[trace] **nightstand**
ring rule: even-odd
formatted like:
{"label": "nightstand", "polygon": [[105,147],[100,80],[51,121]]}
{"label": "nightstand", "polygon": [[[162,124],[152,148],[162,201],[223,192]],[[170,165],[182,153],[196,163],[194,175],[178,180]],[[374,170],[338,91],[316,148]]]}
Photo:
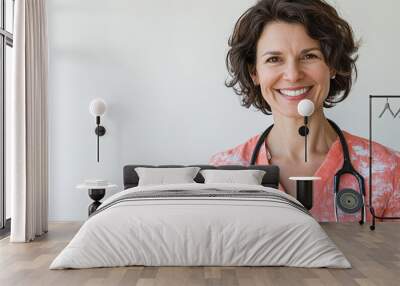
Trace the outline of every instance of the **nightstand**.
{"label": "nightstand", "polygon": [[76,186],[77,189],[87,189],[88,191],[89,197],[94,201],[88,208],[88,215],[90,216],[101,204],[100,200],[104,197],[106,190],[109,189],[115,188],[118,186],[114,184],[100,185],[93,185],[85,184],[83,183]]}
{"label": "nightstand", "polygon": [[313,206],[313,181],[322,179],[319,177],[291,177],[288,179],[296,181],[296,199],[302,203],[307,210],[311,210]]}

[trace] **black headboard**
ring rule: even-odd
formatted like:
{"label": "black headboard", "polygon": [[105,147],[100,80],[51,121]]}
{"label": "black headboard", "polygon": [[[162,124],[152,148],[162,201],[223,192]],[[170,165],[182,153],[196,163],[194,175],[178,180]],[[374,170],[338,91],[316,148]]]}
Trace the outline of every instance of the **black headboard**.
{"label": "black headboard", "polygon": [[[258,165],[252,166],[230,165],[215,166],[209,165],[188,165],[199,167],[203,170],[204,169],[211,169],[234,170],[255,169],[267,171],[262,180],[262,185],[268,187],[278,188],[279,182],[279,167],[272,165]],[[168,168],[187,167],[183,165],[160,165],[156,166],[152,165],[126,165],[123,169],[123,175],[124,189],[135,187],[138,185],[139,178],[137,174],[134,169],[137,167],[160,168]],[[193,179],[198,183],[204,183],[204,179],[200,173]]]}

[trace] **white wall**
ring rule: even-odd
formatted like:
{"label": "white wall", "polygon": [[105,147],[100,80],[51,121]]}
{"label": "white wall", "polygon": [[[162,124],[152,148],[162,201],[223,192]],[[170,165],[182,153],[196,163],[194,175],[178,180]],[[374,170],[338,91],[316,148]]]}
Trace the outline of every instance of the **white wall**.
{"label": "white wall", "polygon": [[[223,84],[227,77],[225,62],[228,38],[237,19],[254,1],[206,0],[139,1],[135,0],[48,0],[50,60],[49,90],[50,180],[49,219],[54,220],[82,220],[86,218],[89,199],[86,191],[77,191],[74,186],[86,178],[106,178],[122,187],[122,167],[126,164],[142,163],[149,164],[176,164],[206,163],[211,154],[243,142],[251,136],[261,131],[271,123],[271,118],[240,106],[238,97]],[[360,51],[359,78],[350,97],[337,107],[327,112],[342,128],[363,136],[368,136],[368,95],[374,93],[400,94],[396,79],[400,78],[397,72],[400,61],[397,56],[400,46],[398,31],[400,20],[394,13],[400,10],[400,2],[395,0],[343,0],[334,2],[353,26],[357,36],[363,38],[363,45]],[[89,101],[99,96],[108,102],[108,111],[101,121],[108,131],[100,143],[100,163],[96,163],[96,138],[94,133],[95,121],[88,111]],[[398,137],[394,129],[383,128],[379,141],[400,149]],[[399,120],[388,119],[378,124],[393,124]],[[400,108],[400,101],[395,106]]]}

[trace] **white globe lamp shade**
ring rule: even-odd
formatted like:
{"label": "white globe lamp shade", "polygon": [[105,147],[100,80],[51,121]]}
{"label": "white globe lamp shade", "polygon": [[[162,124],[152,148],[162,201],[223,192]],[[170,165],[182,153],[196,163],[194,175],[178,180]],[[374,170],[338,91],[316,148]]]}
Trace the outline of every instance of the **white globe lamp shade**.
{"label": "white globe lamp shade", "polygon": [[93,99],[90,103],[89,108],[90,113],[94,116],[101,116],[105,113],[106,109],[106,105],[105,101],[99,98],[95,98],[97,99]]}
{"label": "white globe lamp shade", "polygon": [[314,104],[311,100],[307,99],[304,99],[300,101],[297,107],[298,109],[298,113],[302,116],[310,116],[313,114],[314,110]]}

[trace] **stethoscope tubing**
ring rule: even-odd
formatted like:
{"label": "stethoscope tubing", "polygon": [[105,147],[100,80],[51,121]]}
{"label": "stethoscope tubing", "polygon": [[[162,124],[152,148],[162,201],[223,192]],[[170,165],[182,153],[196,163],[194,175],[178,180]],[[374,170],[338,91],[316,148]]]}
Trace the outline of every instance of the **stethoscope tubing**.
{"label": "stethoscope tubing", "polygon": [[[361,194],[362,199],[361,220],[362,223],[366,221],[366,217],[365,194],[366,196],[365,188],[364,179],[354,168],[351,163],[351,161],[348,146],[344,136],[340,128],[331,120],[327,119],[330,124],[337,134],[338,135],[343,152],[343,165],[341,169],[337,171],[334,177],[334,188],[333,186],[334,198],[333,203],[334,205],[335,221],[339,223],[338,213],[338,209],[336,201],[337,199],[337,192],[339,188],[340,182],[340,178],[341,174],[346,173],[350,174],[357,178],[357,180],[359,187],[359,191]],[[262,145],[265,142],[266,138],[274,125],[272,124],[261,134],[257,142],[252,154],[251,158],[250,165],[255,165],[255,163]]]}

